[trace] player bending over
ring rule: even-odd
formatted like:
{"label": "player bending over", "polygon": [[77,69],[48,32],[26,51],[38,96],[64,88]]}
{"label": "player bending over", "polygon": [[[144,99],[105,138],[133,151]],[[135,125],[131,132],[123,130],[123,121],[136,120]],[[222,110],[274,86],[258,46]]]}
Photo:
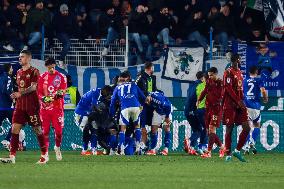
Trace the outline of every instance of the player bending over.
{"label": "player bending over", "polygon": [[117,86],[116,87],[113,93],[111,101],[110,110],[110,115],[113,117],[115,113],[115,106],[117,102],[118,101],[119,101],[121,109],[120,119],[119,122],[120,128],[118,146],[118,150],[120,153],[120,155],[124,155],[125,143],[125,133],[126,129],[130,124],[130,120],[132,120],[135,128],[136,149],[136,153],[140,151],[141,134],[140,123],[139,125],[140,120],[141,106],[140,102],[144,103],[146,98],[143,93],[135,83],[131,82],[123,82],[125,81],[129,78],[129,74],[127,72],[123,72],[120,76],[120,80],[122,83]]}
{"label": "player bending over", "polygon": [[223,87],[222,80],[218,78],[217,79],[218,71],[216,67],[211,67],[208,71],[208,76],[210,78],[206,80],[206,85],[197,102],[197,106],[204,98],[206,95],[206,102],[205,100],[206,105],[205,122],[208,132],[208,136],[209,140],[207,152],[201,155],[201,157],[207,158],[211,158],[211,153],[213,146],[215,142],[220,149],[219,153],[219,157],[223,157],[224,155],[224,147],[221,141],[216,133],[216,128],[219,128],[221,119],[222,117],[222,108],[221,104],[222,98],[222,91]]}
{"label": "player bending over", "polygon": [[247,106],[250,125],[252,130],[247,138],[247,141],[245,146],[244,147],[245,153],[248,154],[250,149],[252,149],[253,154],[254,154],[258,153],[255,147],[256,141],[259,136],[260,132],[260,127],[261,117],[260,113],[261,105],[260,103],[261,99],[261,93],[263,98],[263,102],[266,103],[268,102],[268,96],[266,90],[265,91],[263,80],[259,78],[257,78],[258,73],[258,69],[256,66],[252,66],[249,71],[250,76],[244,81],[244,88],[245,102],[246,106]]}
{"label": "player bending over", "polygon": [[64,122],[64,102],[63,97],[67,88],[67,81],[66,76],[55,70],[56,62],[53,58],[48,58],[45,60],[45,64],[47,71],[42,74],[39,78],[38,85],[38,96],[40,100],[40,113],[45,140],[47,149],[48,149],[49,145],[50,124],[51,122],[54,129],[55,139],[55,143],[54,150],[58,161],[62,160],[62,155],[60,149],[62,141]]}
{"label": "player bending over", "polygon": [[15,163],[16,158],[16,152],[18,148],[19,142],[19,133],[22,127],[27,123],[31,125],[37,137],[41,151],[41,158],[37,163],[41,164],[45,164],[49,159],[45,142],[45,138],[42,130],[40,118],[39,113],[40,106],[39,101],[36,90],[37,90],[37,87],[39,75],[39,70],[35,68],[30,65],[31,58],[31,54],[28,50],[24,50],[20,52],[19,62],[22,67],[17,73],[17,77],[18,91],[11,94],[11,98],[17,100],[15,109],[13,114],[12,123],[12,130],[11,143],[10,154],[8,158],[0,158],[0,161],[4,163]]}
{"label": "player bending over", "polygon": [[164,148],[161,152],[161,155],[168,155],[168,150],[170,146],[171,141],[170,136],[170,128],[172,113],[172,106],[169,100],[164,96],[163,92],[159,92],[157,91],[155,92],[151,92],[147,98],[146,102],[154,108],[152,123],[151,134],[151,141],[150,150],[145,154],[148,155],[156,155],[156,150],[158,135],[158,129],[161,125],[161,124],[165,123],[164,128],[165,133],[164,138]]}
{"label": "player bending over", "polygon": [[[226,125],[225,143],[226,153],[226,161],[231,161],[232,155],[238,158],[241,162],[246,162],[241,153],[240,152],[246,141],[247,136],[248,136],[250,131],[250,127],[248,122],[248,118],[247,109],[243,101],[244,100],[243,87],[243,78],[241,70],[239,68],[240,63],[240,58],[238,54],[233,54],[231,58],[231,66],[225,70],[224,75],[223,84],[224,82],[223,111],[223,120]],[[232,133],[234,126],[234,124],[238,125],[242,125],[242,131],[239,136],[239,138],[236,149],[231,154]]]}
{"label": "player bending over", "polygon": [[[95,88],[89,91],[85,94],[83,96],[80,100],[75,110],[75,121],[76,123],[80,128],[83,132],[83,139],[82,137],[83,143],[83,148],[81,154],[82,155],[92,155],[92,153],[90,152],[88,152],[88,147],[89,141],[92,141],[90,133],[91,127],[90,129],[90,124],[86,124],[88,123],[88,116],[92,110],[92,107],[98,104],[99,100],[101,96],[101,89],[99,88]],[[91,142],[91,147],[95,148],[95,144]]]}

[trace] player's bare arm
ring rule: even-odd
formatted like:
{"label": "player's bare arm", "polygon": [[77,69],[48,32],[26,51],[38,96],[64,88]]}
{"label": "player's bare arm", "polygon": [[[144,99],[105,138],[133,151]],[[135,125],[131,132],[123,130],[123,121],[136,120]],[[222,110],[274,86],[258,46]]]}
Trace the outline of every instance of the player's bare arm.
{"label": "player's bare arm", "polygon": [[37,83],[33,82],[32,84],[31,82],[31,86],[22,91],[18,92],[15,92],[11,94],[11,98],[14,99],[18,98],[22,96],[33,92],[37,90]]}
{"label": "player's bare arm", "polygon": [[263,103],[267,103],[268,101],[268,96],[267,92],[264,87],[262,87],[260,88],[263,98]]}

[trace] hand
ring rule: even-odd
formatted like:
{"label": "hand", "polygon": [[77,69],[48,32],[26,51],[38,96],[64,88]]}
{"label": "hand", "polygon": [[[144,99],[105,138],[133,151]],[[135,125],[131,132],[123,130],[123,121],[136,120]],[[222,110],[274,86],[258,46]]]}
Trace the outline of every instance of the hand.
{"label": "hand", "polygon": [[151,96],[147,96],[145,103],[149,105],[152,100],[152,97]]}
{"label": "hand", "polygon": [[62,89],[56,91],[56,98],[62,98],[64,94],[64,90],[60,90]]}
{"label": "hand", "polygon": [[42,96],[42,101],[45,103],[49,103],[54,101],[54,98],[49,96],[44,96],[43,98]]}
{"label": "hand", "polygon": [[21,93],[19,92],[15,92],[13,93],[9,96],[13,99],[16,99],[20,97],[21,97]]}

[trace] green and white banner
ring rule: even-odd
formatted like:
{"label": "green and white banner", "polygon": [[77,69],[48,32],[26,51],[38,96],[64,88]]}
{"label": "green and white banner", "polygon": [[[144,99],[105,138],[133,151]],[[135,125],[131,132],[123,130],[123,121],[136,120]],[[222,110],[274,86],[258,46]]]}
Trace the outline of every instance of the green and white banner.
{"label": "green and white banner", "polygon": [[256,10],[263,11],[263,0],[248,0],[247,3],[247,7],[251,8]]}
{"label": "green and white banner", "polygon": [[[262,113],[261,132],[260,137],[257,142],[257,147],[260,152],[271,151],[280,152],[284,152],[284,111],[263,111]],[[190,137],[191,133],[191,128],[189,124],[185,118],[182,111],[173,111],[173,121],[171,130],[172,138],[172,145],[169,151],[179,152],[183,152],[183,141],[185,137]],[[65,122],[63,142],[62,146],[63,150],[71,150],[80,147],[82,142],[81,143],[82,134],[81,130],[76,126],[74,122],[73,111],[69,110],[65,110]],[[30,126],[25,127],[27,150],[38,149],[38,145],[35,136],[32,131]],[[9,124],[5,123],[0,127],[0,141],[2,141],[6,135],[10,126]],[[241,130],[240,126],[235,128],[233,136],[233,147],[235,147],[237,142],[238,134]],[[161,129],[159,131],[159,140],[157,148],[163,148],[163,133]],[[220,127],[217,131],[217,133],[224,142],[225,127]],[[54,144],[54,136],[53,131],[50,136],[51,140],[51,148]]]}

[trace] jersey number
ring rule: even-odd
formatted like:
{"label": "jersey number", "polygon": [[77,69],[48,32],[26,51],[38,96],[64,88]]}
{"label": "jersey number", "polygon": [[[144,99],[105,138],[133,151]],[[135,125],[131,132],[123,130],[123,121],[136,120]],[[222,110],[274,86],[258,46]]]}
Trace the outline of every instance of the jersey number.
{"label": "jersey number", "polygon": [[254,95],[254,93],[252,91],[254,87],[254,83],[248,83],[249,89],[247,92],[247,95],[250,96]]}
{"label": "jersey number", "polygon": [[123,84],[125,85],[118,86],[118,88],[120,91],[121,92],[121,96],[125,95],[124,94],[124,88],[127,87],[127,94],[131,93],[130,92],[131,86],[131,84]]}

